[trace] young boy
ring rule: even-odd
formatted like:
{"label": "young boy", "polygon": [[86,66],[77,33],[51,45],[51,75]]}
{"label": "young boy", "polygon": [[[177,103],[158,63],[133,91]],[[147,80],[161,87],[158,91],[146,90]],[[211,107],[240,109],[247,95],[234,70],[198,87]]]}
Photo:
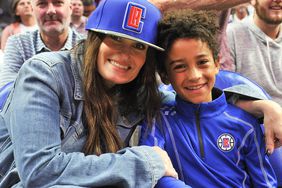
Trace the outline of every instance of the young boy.
{"label": "young boy", "polygon": [[185,10],[166,13],[159,25],[159,45],[167,51],[158,55],[159,73],[162,79],[166,83],[170,82],[177,94],[175,104],[163,107],[161,111],[161,119],[157,120],[149,135],[144,128],[140,144],[153,145],[158,145],[167,151],[178,173],[180,180],[168,177],[164,177],[158,182],[157,187],[187,187],[191,186],[196,188],[205,187],[276,187],[276,178],[265,152],[265,145],[262,132],[256,119],[246,112],[226,102],[224,92],[214,87],[215,77],[219,70],[218,44],[217,43],[218,27],[215,21],[215,14],[208,12]]}

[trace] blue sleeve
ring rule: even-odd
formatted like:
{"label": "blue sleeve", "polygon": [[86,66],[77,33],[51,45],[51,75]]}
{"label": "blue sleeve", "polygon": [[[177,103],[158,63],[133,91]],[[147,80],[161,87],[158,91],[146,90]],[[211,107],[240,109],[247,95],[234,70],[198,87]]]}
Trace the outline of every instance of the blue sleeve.
{"label": "blue sleeve", "polygon": [[176,179],[172,177],[168,177],[166,176],[160,179],[155,187],[156,188],[191,188],[190,186],[185,184],[183,181]]}
{"label": "blue sleeve", "polygon": [[[164,124],[161,126],[155,123],[150,131],[149,130],[145,122],[142,127],[140,142],[139,143],[140,145],[157,146],[161,147],[163,150],[165,147],[166,130],[161,130],[160,126],[161,127],[164,128]],[[160,179],[155,187],[158,188],[190,188],[190,186],[186,185],[183,181],[175,179],[176,178],[170,177],[164,177]]]}
{"label": "blue sleeve", "polygon": [[262,131],[259,124],[257,122],[257,124],[253,126],[253,131],[249,136],[246,141],[246,147],[244,148],[246,156],[246,160],[247,170],[252,182],[254,188],[255,187],[261,187],[259,188],[268,187],[277,187],[277,182],[275,174],[273,170],[269,161],[269,157],[266,154],[265,148],[266,148]]}
{"label": "blue sleeve", "polygon": [[238,95],[239,98],[244,98],[251,99],[249,98],[256,99],[260,99],[264,100],[271,99],[269,95],[262,87],[252,80],[249,79],[237,73],[229,71],[221,70],[219,73],[216,77],[215,87],[219,88],[225,92],[226,96],[234,95]]}
{"label": "blue sleeve", "polygon": [[157,146],[158,146],[163,149],[164,149],[165,145],[165,135],[163,135],[161,130],[159,129],[159,125],[155,123],[153,125],[151,129],[149,129],[147,124],[144,122],[142,126],[141,133],[140,142],[139,140],[139,145]]}

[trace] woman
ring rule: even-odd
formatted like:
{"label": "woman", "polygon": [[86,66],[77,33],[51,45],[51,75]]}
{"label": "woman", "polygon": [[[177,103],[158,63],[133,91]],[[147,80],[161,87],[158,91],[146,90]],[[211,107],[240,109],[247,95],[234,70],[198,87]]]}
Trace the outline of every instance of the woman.
{"label": "woman", "polygon": [[15,34],[27,31],[32,31],[36,29],[37,29],[36,21],[33,12],[30,0],[13,0],[11,4],[11,10],[14,15],[14,22],[7,26],[5,28],[2,33],[1,38],[1,49],[4,50],[8,37]]}
{"label": "woman", "polygon": [[[153,187],[159,178],[165,175],[178,177],[166,153],[158,148],[142,147],[135,147],[121,150],[125,146],[122,142],[131,136],[131,127],[145,117],[150,121],[158,110],[160,102],[154,75],[153,48],[162,49],[154,45],[157,31],[157,23],[160,17],[158,9],[148,2],[143,0],[129,0],[119,1],[105,0],[89,19],[87,29],[89,33],[88,38],[71,51],[39,54],[24,64],[15,83],[15,87],[7,101],[1,115],[4,118],[0,120],[1,160],[1,173],[3,175],[0,187],[9,187],[16,184],[26,187],[49,187],[61,185],[91,187],[115,186],[120,187]],[[14,152],[14,160],[12,154],[12,147]],[[116,128],[116,121],[120,122]],[[111,12],[116,12],[113,17]],[[15,165],[11,162],[15,160]]]}

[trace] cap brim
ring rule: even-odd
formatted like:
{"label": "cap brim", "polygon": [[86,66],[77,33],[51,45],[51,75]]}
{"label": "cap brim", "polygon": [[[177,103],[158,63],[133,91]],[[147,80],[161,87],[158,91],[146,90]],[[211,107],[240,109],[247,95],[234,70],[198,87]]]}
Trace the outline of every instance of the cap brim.
{"label": "cap brim", "polygon": [[132,40],[137,41],[141,43],[143,43],[149,46],[161,51],[165,51],[164,49],[160,47],[155,45],[139,39],[128,35],[117,32],[107,30],[95,29],[87,29],[89,30],[105,34],[109,35],[113,35],[125,38]]}

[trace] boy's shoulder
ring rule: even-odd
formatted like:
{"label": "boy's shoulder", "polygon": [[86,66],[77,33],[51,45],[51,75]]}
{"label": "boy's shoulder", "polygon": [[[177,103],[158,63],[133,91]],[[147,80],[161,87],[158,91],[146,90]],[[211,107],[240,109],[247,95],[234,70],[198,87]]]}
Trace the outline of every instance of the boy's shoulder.
{"label": "boy's shoulder", "polygon": [[224,115],[231,119],[240,124],[253,125],[259,124],[259,122],[257,118],[251,114],[244,110],[232,104],[228,103],[227,106],[226,111],[225,109]]}

